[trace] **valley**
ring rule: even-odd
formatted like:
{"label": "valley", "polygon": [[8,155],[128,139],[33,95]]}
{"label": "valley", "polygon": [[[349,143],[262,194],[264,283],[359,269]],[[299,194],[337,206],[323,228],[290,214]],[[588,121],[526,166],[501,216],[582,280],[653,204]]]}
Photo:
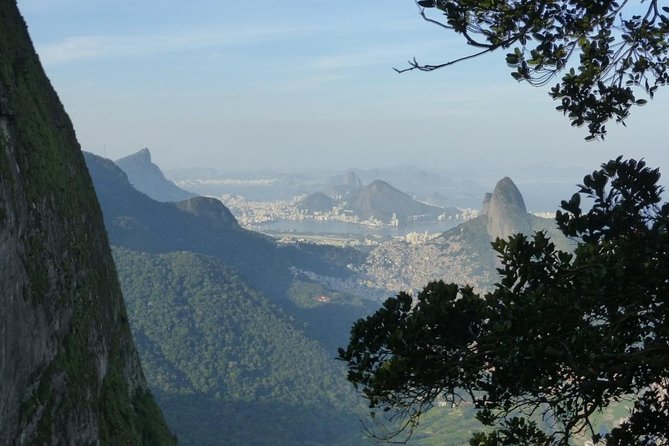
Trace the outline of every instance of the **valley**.
{"label": "valley", "polygon": [[[89,153],[85,156],[102,208],[128,310],[129,319],[150,386],[182,445],[219,445],[223,436],[228,444],[253,445],[276,444],[360,444],[365,441],[358,420],[367,417],[358,395],[346,380],[343,365],[334,359],[338,347],[347,344],[351,323],[374,312],[385,298],[404,290],[416,293],[431,280],[442,280],[469,284],[483,290],[495,281],[495,257],[490,247],[490,231],[545,230],[559,238],[550,221],[528,214],[523,199],[510,178],[501,180],[480,209],[427,206],[384,182],[373,182],[367,189],[359,178],[349,174],[348,181],[331,187],[332,198],[319,191],[287,201],[251,203],[229,195],[225,204],[215,198],[189,195],[165,177],[146,149],[122,159],[125,171],[113,162]],[[313,231],[320,226],[286,226],[286,231],[268,231],[266,225],[248,224],[250,215],[271,214],[273,223],[347,224],[351,231]],[[452,413],[447,424],[463,431],[463,439],[474,422],[471,412],[436,406],[432,411]],[[416,445],[443,440],[436,414],[416,430]],[[433,212],[427,221],[410,221],[413,212]],[[371,220],[387,232],[364,233]],[[249,432],[247,424],[260,416],[262,427]],[[330,219],[330,212],[352,218],[348,223]]]}

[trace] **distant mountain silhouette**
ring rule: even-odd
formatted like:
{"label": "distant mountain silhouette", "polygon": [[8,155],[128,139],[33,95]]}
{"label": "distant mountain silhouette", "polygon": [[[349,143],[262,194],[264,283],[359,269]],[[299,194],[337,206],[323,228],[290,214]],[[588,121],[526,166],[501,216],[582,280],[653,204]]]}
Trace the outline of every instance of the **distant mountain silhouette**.
{"label": "distant mountain silhouette", "polygon": [[323,212],[330,211],[333,207],[336,202],[334,199],[322,192],[316,192],[306,197],[297,204],[298,209],[303,210],[310,212]]}
{"label": "distant mountain silhouette", "polygon": [[151,161],[151,155],[148,147],[128,156],[116,160],[115,164],[119,167],[126,173],[131,184],[138,190],[144,193],[155,200],[163,202],[175,202],[188,199],[197,195],[179,188],[171,181],[165,178],[164,174],[158,166]]}
{"label": "distant mountain silhouette", "polygon": [[385,181],[375,180],[350,196],[346,202],[345,209],[351,211],[362,219],[373,217],[388,223],[394,214],[402,222],[413,216],[427,216],[434,218],[445,212],[448,216],[457,214],[458,210],[454,208],[448,208],[444,209],[418,202],[405,193],[395,188]]}
{"label": "distant mountain silhouette", "polygon": [[425,196],[421,197],[422,201],[433,206],[441,207],[445,207],[452,203],[452,198],[442,193],[438,192],[432,192]]}

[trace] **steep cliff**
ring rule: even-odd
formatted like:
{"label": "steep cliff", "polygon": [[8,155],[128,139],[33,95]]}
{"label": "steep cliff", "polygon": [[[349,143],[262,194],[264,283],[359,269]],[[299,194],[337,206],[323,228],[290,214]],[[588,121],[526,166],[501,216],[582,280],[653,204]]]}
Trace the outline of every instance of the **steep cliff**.
{"label": "steep cliff", "polygon": [[14,0],[0,0],[0,309],[0,444],[104,444],[175,444],[174,440],[148,390],[131,334],[100,211],[86,167],[70,121],[42,69]]}

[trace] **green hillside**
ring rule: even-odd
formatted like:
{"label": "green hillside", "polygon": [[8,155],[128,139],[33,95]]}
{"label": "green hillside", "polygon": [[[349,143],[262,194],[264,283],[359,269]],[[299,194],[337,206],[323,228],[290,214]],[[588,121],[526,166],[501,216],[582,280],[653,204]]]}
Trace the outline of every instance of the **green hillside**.
{"label": "green hillside", "polygon": [[254,444],[358,444],[361,439],[356,413],[356,399],[339,363],[334,361],[334,353],[328,352],[298,329],[300,323],[273,304],[263,295],[247,286],[238,275],[215,258],[186,252],[155,255],[115,248],[114,253],[131,324],[148,379],[170,423],[184,445]]}

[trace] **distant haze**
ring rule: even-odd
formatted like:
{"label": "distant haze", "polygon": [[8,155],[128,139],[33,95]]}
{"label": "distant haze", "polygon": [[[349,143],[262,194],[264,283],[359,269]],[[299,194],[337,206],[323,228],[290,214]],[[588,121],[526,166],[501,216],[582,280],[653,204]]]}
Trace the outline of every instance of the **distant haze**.
{"label": "distant haze", "polygon": [[492,170],[496,178],[522,171],[529,178],[534,165],[543,168],[566,167],[588,171],[616,155],[643,157],[669,174],[669,152],[666,148],[667,91],[659,90],[657,99],[633,111],[626,128],[612,124],[606,142],[584,143],[585,129],[571,128],[568,120],[555,111],[545,91],[513,82],[501,53],[435,72],[397,74],[391,69],[414,57],[431,64],[466,54],[471,50],[458,38],[422,21],[413,1],[304,0],[237,2],[206,0],[196,2],[107,0],[93,2],[80,0],[18,0],[42,60],[75,125],[80,142],[86,150],[115,159],[149,146],[157,163],[165,169],[202,165],[232,171],[270,169],[296,172],[330,169],[389,167],[404,164],[446,171]]}

